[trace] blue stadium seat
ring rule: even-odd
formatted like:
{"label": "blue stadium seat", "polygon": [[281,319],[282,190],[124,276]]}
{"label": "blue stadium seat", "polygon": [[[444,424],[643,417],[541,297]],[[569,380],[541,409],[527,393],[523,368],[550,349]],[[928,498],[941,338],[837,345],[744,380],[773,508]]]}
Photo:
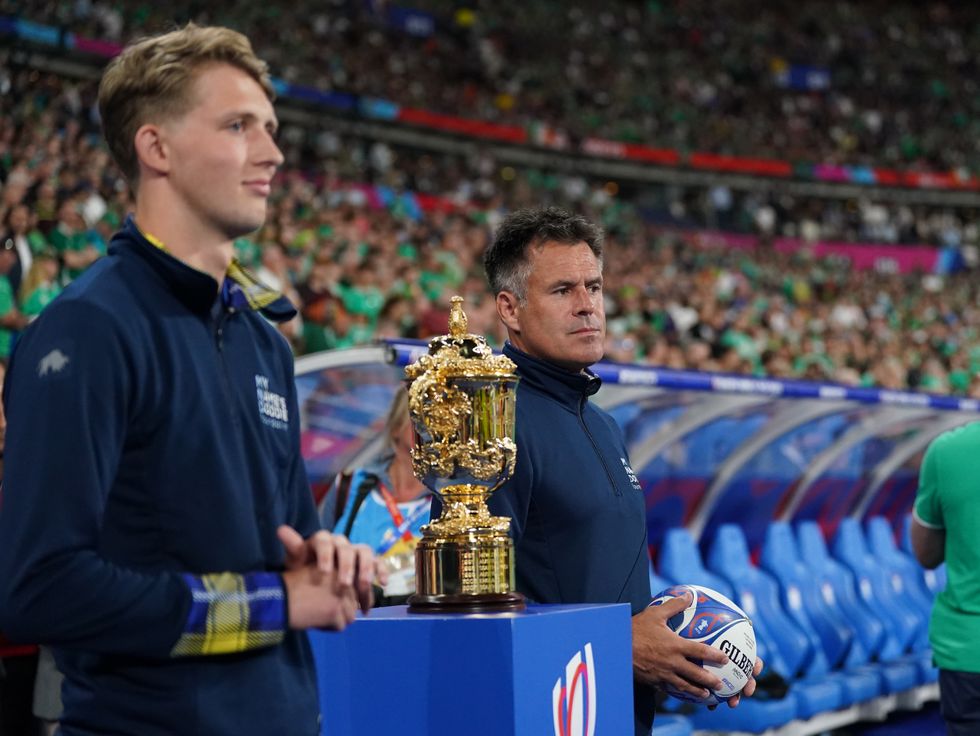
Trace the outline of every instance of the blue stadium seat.
{"label": "blue stadium seat", "polygon": [[689,736],[693,733],[694,729],[690,721],[683,716],[663,714],[657,713],[651,735],[652,736]]}
{"label": "blue stadium seat", "polygon": [[864,602],[885,624],[886,634],[886,643],[881,655],[884,660],[894,660],[915,649],[921,641],[922,630],[927,627],[927,619],[912,608],[908,601],[898,595],[893,585],[893,578],[885,568],[869,551],[863,531],[857,519],[848,516],[841,521],[832,545],[832,555],[847,566],[855,575],[858,593]]}
{"label": "blue stadium seat", "polygon": [[841,671],[855,636],[854,632],[832,607],[828,605],[816,578],[801,561],[791,528],[786,522],[773,522],[767,529],[760,560],[761,567],[779,582],[782,595],[781,599],[788,613],[801,629],[811,633],[813,643],[817,650],[814,663],[808,672],[809,677],[825,676],[841,683],[844,693],[844,705],[866,701],[879,695],[881,690],[880,679],[875,673],[856,671]]}
{"label": "blue stadium seat", "polygon": [[797,599],[806,612],[813,629],[817,633],[830,668],[842,667],[855,636],[854,632],[829,604],[815,578],[801,560],[791,528],[784,522],[773,522],[768,526],[760,558],[761,567],[774,576],[783,588],[783,599],[790,611],[800,607],[795,604]]}
{"label": "blue stadium seat", "polygon": [[686,584],[701,585],[715,590],[730,598],[734,597],[732,588],[724,579],[710,572],[704,567],[699,549],[693,538],[685,528],[670,528],[665,534],[660,554],[659,573],[672,584]]}
{"label": "blue stadium seat", "polygon": [[797,529],[800,556],[821,587],[821,591],[830,606],[835,607],[848,621],[856,635],[845,662],[848,666],[863,664],[869,660],[878,658],[885,641],[884,626],[878,618],[871,613],[856,595],[854,577],[850,570],[830,556],[822,533],[816,522],[809,521],[800,523]]}
{"label": "blue stadium seat", "polygon": [[887,571],[892,580],[892,584],[897,596],[907,601],[924,622],[913,653],[911,657],[920,669],[920,682],[938,682],[938,669],[932,663],[932,654],[928,638],[928,622],[931,614],[932,597],[926,586],[919,563],[897,548],[891,525],[884,517],[873,517],[867,521],[867,536],[869,547],[874,557]]}
{"label": "blue stadium seat", "polygon": [[[744,535],[740,527],[732,524],[720,526],[709,550],[708,565],[710,569],[727,580],[735,591],[735,599],[752,619],[755,625],[757,638],[762,634],[770,644],[768,650],[777,652],[787,670],[780,673],[790,682],[798,704],[798,716],[805,719],[826,711],[836,710],[844,705],[843,685],[826,678],[827,670],[819,644],[814,640],[785,613],[780,599],[779,588],[775,580],[752,563]],[[818,655],[824,666],[816,666]]]}
{"label": "blue stadium seat", "polygon": [[697,707],[689,717],[696,730],[712,732],[739,732],[762,733],[789,723],[796,718],[798,707],[795,694],[791,690],[781,699],[764,699],[760,696],[742,699],[738,707],[733,709],[721,704],[714,712],[703,707]]}
{"label": "blue stadium seat", "polygon": [[[703,707],[687,708],[674,698],[668,698],[666,707],[673,710],[680,708],[691,711],[689,717],[697,730],[714,730],[743,731],[758,733],[790,723],[797,715],[797,701],[794,693],[790,691],[782,698],[764,699],[760,697],[744,698],[738,708],[733,709],[723,706],[711,711]],[[704,567],[698,547],[688,531],[683,528],[672,528],[666,532],[660,554],[660,574],[667,578],[669,583],[702,585],[713,589],[732,599],[732,589],[725,580],[711,573]],[[768,663],[768,655],[760,643],[758,655]]]}
{"label": "blue stadium seat", "polygon": [[873,517],[867,521],[866,527],[868,544],[873,556],[887,567],[892,576],[894,588],[898,596],[906,598],[922,616],[928,618],[931,613],[932,603],[932,595],[928,590],[923,579],[921,565],[914,559],[900,550],[896,545],[891,525],[884,517]]}
{"label": "blue stadium seat", "polygon": [[845,617],[852,627],[856,635],[845,661],[847,671],[871,672],[880,678],[882,692],[887,694],[899,692],[915,686],[918,681],[918,668],[913,664],[902,662],[886,663],[878,661],[886,641],[885,625],[867,608],[857,594],[854,575],[848,568],[830,556],[822,533],[816,522],[804,521],[797,526],[797,533],[800,556],[817,582],[829,604]]}
{"label": "blue stadium seat", "polygon": [[[922,577],[925,585],[933,598],[946,587],[946,578],[945,563],[932,570],[922,569]],[[915,555],[911,543],[911,532],[912,514],[905,515],[903,523],[903,531],[901,537],[901,549],[913,559],[915,559]]]}

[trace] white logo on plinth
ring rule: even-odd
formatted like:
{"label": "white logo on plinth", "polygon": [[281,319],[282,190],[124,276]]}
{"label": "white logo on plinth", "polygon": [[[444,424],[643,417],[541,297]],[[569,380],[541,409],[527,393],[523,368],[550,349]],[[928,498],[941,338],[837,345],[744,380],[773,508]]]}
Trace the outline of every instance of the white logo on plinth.
{"label": "white logo on plinth", "polygon": [[596,678],[592,647],[591,643],[587,643],[583,649],[576,652],[568,662],[565,668],[564,680],[560,677],[556,680],[552,695],[552,710],[555,736],[594,736],[596,720]]}

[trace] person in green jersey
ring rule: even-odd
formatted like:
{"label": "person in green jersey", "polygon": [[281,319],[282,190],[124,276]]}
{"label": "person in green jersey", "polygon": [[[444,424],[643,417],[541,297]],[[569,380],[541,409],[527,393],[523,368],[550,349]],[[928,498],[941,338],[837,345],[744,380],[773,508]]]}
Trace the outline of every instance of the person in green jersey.
{"label": "person in green jersey", "polygon": [[945,561],[947,573],[947,586],[935,599],[930,624],[930,636],[934,660],[940,671],[940,697],[941,711],[951,736],[974,736],[980,732],[980,653],[977,648],[980,637],[980,482],[976,470],[976,461],[980,440],[980,421],[948,431],[936,438],[929,447],[922,462],[911,530],[911,539],[916,558],[930,570]]}
{"label": "person in green jersey", "polygon": [[58,282],[60,267],[56,251],[52,248],[46,248],[36,255],[28,272],[21,286],[19,295],[23,314],[29,319],[33,319],[56,297],[60,294],[61,288]]}
{"label": "person in green jersey", "polygon": [[50,241],[62,258],[65,266],[62,272],[62,278],[66,284],[78,277],[86,269],[99,258],[105,254],[106,249],[105,245],[94,231],[87,229],[75,199],[66,199],[59,207],[57,224],[48,236]]}
{"label": "person in green jersey", "polygon": [[14,239],[5,236],[0,242],[0,359],[6,361],[9,357],[13,342],[13,336],[27,325],[27,320],[18,308],[13,290],[8,275],[15,265],[17,261]]}

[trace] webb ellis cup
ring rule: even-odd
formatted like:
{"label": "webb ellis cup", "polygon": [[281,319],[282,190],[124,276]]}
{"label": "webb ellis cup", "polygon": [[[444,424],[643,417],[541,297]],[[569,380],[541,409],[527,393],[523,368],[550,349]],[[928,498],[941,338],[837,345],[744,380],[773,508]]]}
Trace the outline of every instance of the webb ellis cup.
{"label": "webb ellis cup", "polygon": [[524,597],[515,591],[514,549],[509,534],[510,518],[491,516],[486,503],[490,493],[513,474],[516,456],[514,437],[517,376],[514,363],[504,356],[495,356],[483,337],[466,333],[467,319],[462,308],[462,297],[453,297],[449,323],[450,334],[431,339],[428,353],[406,368],[409,391],[409,408],[416,434],[413,455],[414,472],[442,501],[442,514],[425,526],[416,551],[416,593],[408,601],[412,612],[470,612],[516,610],[524,609]]}

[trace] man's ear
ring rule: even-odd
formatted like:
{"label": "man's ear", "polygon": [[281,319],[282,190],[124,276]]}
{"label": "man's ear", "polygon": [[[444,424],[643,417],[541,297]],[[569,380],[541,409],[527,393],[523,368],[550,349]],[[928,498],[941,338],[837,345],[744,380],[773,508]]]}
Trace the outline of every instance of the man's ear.
{"label": "man's ear", "polygon": [[514,293],[507,291],[500,291],[496,296],[496,307],[498,315],[500,319],[510,332],[520,334],[520,301]]}
{"label": "man's ear", "polygon": [[163,175],[168,173],[171,165],[170,152],[163,132],[160,126],[148,123],[140,127],[135,134],[134,141],[136,155],[141,168],[146,168],[155,173]]}

